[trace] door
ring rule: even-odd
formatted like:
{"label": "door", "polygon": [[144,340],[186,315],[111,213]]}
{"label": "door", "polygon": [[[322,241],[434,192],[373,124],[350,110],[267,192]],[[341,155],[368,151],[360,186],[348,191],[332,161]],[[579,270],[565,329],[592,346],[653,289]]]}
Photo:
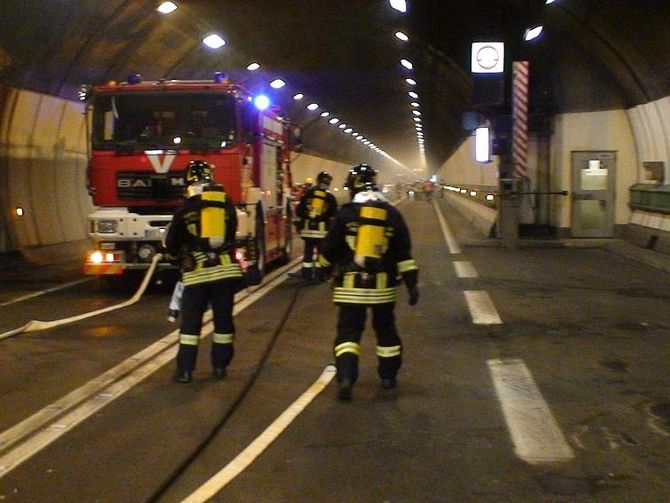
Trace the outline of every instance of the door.
{"label": "door", "polygon": [[616,159],[616,152],[608,151],[573,151],[571,155],[572,173],[572,224],[571,233],[573,237],[612,237],[614,233],[615,169]]}

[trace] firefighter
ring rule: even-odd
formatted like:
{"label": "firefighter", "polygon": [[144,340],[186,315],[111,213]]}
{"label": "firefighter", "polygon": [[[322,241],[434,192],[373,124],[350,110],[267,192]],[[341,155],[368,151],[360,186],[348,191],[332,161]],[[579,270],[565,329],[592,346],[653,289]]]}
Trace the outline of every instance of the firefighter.
{"label": "firefighter", "polygon": [[343,205],[323,243],[321,261],[324,267],[333,267],[334,301],[339,307],[334,353],[337,371],[338,399],[346,401],[351,400],[353,386],[357,380],[361,337],[364,330],[368,307],[372,312],[372,323],[377,341],[378,372],[384,389],[394,389],[397,385],[396,377],[402,362],[402,343],[396,328],[394,312],[397,286],[401,277],[405,284],[409,295],[409,305],[415,305],[419,296],[417,287],[418,269],[415,261],[411,255],[411,242],[408,229],[399,211],[388,202],[377,187],[375,170],[367,164],[360,164],[350,169],[345,185],[352,199],[351,203]]}
{"label": "firefighter", "polygon": [[299,233],[304,242],[303,260],[300,275],[303,280],[319,282],[325,280],[318,258],[320,254],[321,244],[329,229],[332,220],[337,212],[338,206],[335,197],[330,190],[330,185],[332,181],[332,177],[327,171],[323,171],[318,174],[315,185],[308,189],[300,201],[296,209],[296,214],[299,219]]}
{"label": "firefighter", "polygon": [[182,280],[184,286],[180,310],[181,322],[179,338],[179,349],[176,362],[177,367],[175,379],[182,383],[192,382],[203,316],[209,304],[212,308],[214,329],[210,355],[214,378],[225,378],[226,369],[233,357],[235,330],[232,313],[234,298],[242,276],[241,267],[233,258],[237,220],[234,206],[221,185],[215,184],[213,180],[213,166],[202,160],[191,160],[185,172],[186,200],[176,212],[167,233],[165,244],[167,259],[180,263]]}

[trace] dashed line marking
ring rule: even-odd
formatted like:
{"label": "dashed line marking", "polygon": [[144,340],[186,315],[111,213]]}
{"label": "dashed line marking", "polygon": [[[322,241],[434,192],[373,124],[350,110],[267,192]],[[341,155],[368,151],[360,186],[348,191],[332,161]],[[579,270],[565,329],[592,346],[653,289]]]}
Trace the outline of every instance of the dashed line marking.
{"label": "dashed line marking", "polygon": [[477,278],[478,274],[471,262],[467,261],[454,261],[453,263],[456,273],[457,277],[462,278]]}
{"label": "dashed line marking", "polygon": [[519,359],[506,360],[494,359],[487,362],[490,370],[496,392],[518,457],[531,464],[571,461],[575,457],[574,452],[565,440],[564,436],[524,362]]}
{"label": "dashed line marking", "polygon": [[495,324],[503,324],[498,313],[488,292],[479,290],[474,290],[472,291],[464,291],[465,298],[474,324],[488,325]]}

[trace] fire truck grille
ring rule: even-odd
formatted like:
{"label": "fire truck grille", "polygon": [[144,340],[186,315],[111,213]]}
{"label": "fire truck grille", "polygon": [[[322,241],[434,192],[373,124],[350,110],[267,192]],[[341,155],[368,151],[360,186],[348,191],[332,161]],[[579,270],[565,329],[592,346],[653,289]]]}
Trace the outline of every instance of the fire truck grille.
{"label": "fire truck grille", "polygon": [[183,176],[183,172],[173,172],[162,174],[143,172],[118,172],[116,181],[117,195],[118,199],[127,199],[131,200],[142,199],[167,200],[181,197],[183,195],[185,186]]}

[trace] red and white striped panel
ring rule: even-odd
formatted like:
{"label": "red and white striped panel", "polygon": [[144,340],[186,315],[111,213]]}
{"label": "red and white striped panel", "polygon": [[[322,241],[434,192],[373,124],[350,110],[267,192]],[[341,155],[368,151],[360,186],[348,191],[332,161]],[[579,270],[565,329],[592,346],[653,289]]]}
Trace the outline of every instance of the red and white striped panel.
{"label": "red and white striped panel", "polygon": [[514,167],[513,176],[516,179],[522,179],[527,177],[528,137],[528,98],[529,76],[529,61],[515,61],[513,64],[513,78],[512,87],[513,97],[512,104],[513,126],[513,143],[512,150]]}

